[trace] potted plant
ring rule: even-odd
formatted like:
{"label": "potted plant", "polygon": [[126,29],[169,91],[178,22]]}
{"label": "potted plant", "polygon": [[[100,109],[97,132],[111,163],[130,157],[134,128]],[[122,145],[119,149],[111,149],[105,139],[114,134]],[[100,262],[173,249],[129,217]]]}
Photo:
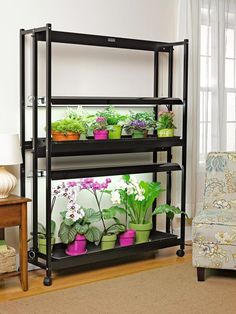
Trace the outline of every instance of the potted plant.
{"label": "potted plant", "polygon": [[147,137],[148,134],[148,130],[155,127],[155,123],[154,114],[153,112],[143,112],[134,114],[131,111],[129,121],[126,123],[125,128],[127,134],[131,134],[133,139],[134,138],[143,138]]}
{"label": "potted plant", "polygon": [[110,104],[110,106],[104,109],[103,111],[99,112],[98,113],[99,116],[102,117],[106,118],[108,126],[109,134],[109,139],[119,139],[121,138],[122,128],[124,124],[124,121],[128,118],[126,117],[128,116],[119,114],[117,110],[112,106]]}
{"label": "potted plant", "polygon": [[[38,249],[39,253],[46,254],[46,241],[47,243],[46,236],[46,229],[44,225],[42,223],[38,222]],[[55,221],[51,220],[51,251],[53,248],[54,243],[55,245],[55,231],[56,225]],[[32,236],[32,233],[31,234]]]}
{"label": "potted plant", "polygon": [[174,117],[174,113],[171,111],[160,111],[158,114],[158,120],[156,125],[157,127],[157,136],[160,137],[173,137],[174,135],[174,129],[176,129],[176,126],[175,126],[173,121]]}
{"label": "potted plant", "polygon": [[[100,182],[96,181],[92,178],[85,178],[80,181],[80,189],[89,191],[94,197],[100,214],[103,230],[101,240],[101,250],[105,250],[114,248],[117,238],[117,233],[124,231],[125,227],[114,214],[113,210],[107,209],[103,210],[101,204],[103,196],[111,180],[110,178],[106,178],[104,182]],[[108,226],[106,226],[105,220],[112,220],[112,223]]]}
{"label": "potted plant", "polygon": [[136,231],[136,243],[140,243],[147,242],[149,239],[150,232],[152,228],[151,214],[149,210],[154,201],[159,195],[162,190],[160,182],[150,182],[140,181],[139,184],[135,178],[128,175],[124,175],[121,181],[114,191],[111,192],[111,201],[115,206],[114,210],[121,210],[119,205],[122,205],[130,220],[129,228]]}
{"label": "potted plant", "polygon": [[108,139],[108,127],[106,118],[98,116],[99,117],[96,117],[94,122],[93,123],[92,122],[90,127],[91,127],[93,131],[95,141],[96,140],[104,140]]}
{"label": "potted plant", "polygon": [[52,122],[51,127],[51,131],[53,140],[56,141],[60,141],[77,140],[80,138],[80,134],[85,132],[85,128],[84,123],[83,121],[69,118],[65,118],[60,120]]}
{"label": "potted plant", "polygon": [[88,133],[90,129],[91,124],[94,122],[94,115],[88,114],[88,112],[81,107],[83,106],[79,106],[75,109],[68,109],[66,114],[65,117],[71,119],[82,121],[84,126],[84,133],[83,131],[80,135],[80,140],[86,140],[87,138]]}
{"label": "potted plant", "polygon": [[91,242],[95,242],[100,241],[101,235],[101,231],[96,227],[91,225],[91,224],[100,220],[100,212],[95,212],[92,208],[84,209],[75,203],[69,203],[67,210],[60,213],[63,219],[58,233],[62,243],[67,244],[66,254],[73,256],[84,254],[87,252],[86,246],[87,240]]}
{"label": "potted plant", "polygon": [[153,212],[152,215],[162,214],[164,213],[170,220],[171,233],[173,233],[173,220],[175,215],[178,214],[184,214],[188,219],[188,214],[182,211],[181,211],[179,207],[177,207],[167,204],[161,204],[163,205],[159,205]]}

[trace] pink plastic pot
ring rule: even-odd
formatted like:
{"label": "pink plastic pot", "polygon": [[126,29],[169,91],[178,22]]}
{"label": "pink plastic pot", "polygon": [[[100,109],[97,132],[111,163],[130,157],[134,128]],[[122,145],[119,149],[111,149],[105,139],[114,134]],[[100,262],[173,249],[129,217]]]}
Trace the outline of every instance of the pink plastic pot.
{"label": "pink plastic pot", "polygon": [[109,134],[108,130],[94,130],[94,139],[97,140],[104,140],[108,139],[108,132]]}
{"label": "pink plastic pot", "polygon": [[119,235],[119,243],[121,247],[133,245],[135,241],[136,231],[132,229],[130,229],[128,230],[123,233]]}
{"label": "pink plastic pot", "polygon": [[75,239],[74,242],[71,243],[67,245],[66,254],[72,256],[80,255],[81,254],[85,254],[87,252],[86,247],[87,242],[85,236],[78,234],[77,234]]}

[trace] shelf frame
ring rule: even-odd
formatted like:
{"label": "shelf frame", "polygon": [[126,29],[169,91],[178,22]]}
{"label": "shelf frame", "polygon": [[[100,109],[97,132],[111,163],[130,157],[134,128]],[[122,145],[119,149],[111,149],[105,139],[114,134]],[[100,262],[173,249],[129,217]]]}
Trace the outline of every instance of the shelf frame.
{"label": "shelf frame", "polygon": [[[34,198],[33,211],[33,249],[30,262],[46,270],[45,284],[50,286],[52,269],[56,267],[81,265],[83,260],[89,263],[108,260],[123,252],[127,255],[140,253],[144,250],[149,251],[165,247],[179,245],[182,253],[184,249],[185,229],[185,215],[181,214],[181,227],[180,238],[169,234],[170,225],[167,218],[166,225],[166,241],[153,241],[143,244],[136,245],[131,248],[118,248],[105,252],[88,254],[88,256],[72,257],[65,262],[55,260],[51,254],[51,185],[53,179],[73,177],[72,170],[60,170],[56,171],[52,169],[52,157],[110,154],[135,153],[143,152],[152,153],[153,159],[153,164],[145,164],[137,166],[117,167],[104,167],[102,172],[100,168],[86,169],[76,169],[76,176],[82,177],[86,175],[110,173],[114,175],[124,172],[128,173],[149,172],[153,173],[153,181],[158,180],[157,173],[163,171],[167,172],[167,191],[166,202],[171,204],[171,190],[172,184],[171,173],[178,170],[182,170],[181,189],[181,210],[185,212],[186,186],[186,160],[187,138],[188,68],[188,40],[170,43],[147,40],[114,37],[55,31],[51,27],[51,23],[45,26],[28,30],[20,29],[20,113],[21,139],[23,162],[20,172],[21,182],[21,195],[25,196],[25,158],[26,150],[31,150],[33,155],[33,177],[34,183],[33,194]],[[153,97],[104,97],[70,96],[52,96],[52,46],[55,43],[72,44],[145,51],[150,51],[154,57],[154,78]],[[67,143],[61,143],[53,142],[51,138],[51,119],[53,106],[77,105],[94,106],[106,106],[111,104],[122,106],[152,106],[157,119],[159,105],[166,105],[168,110],[172,110],[172,106],[177,105],[183,106],[182,138],[174,138],[158,139],[154,136],[141,140],[134,140],[127,138],[114,141],[96,141],[92,140]],[[46,218],[47,254],[43,257],[45,264],[40,262],[42,255],[38,253],[37,240],[38,202],[38,192],[37,175],[39,158],[46,158]],[[46,138],[43,142],[38,136],[38,111],[40,107],[37,100],[38,94],[37,47],[40,40],[46,43]],[[32,80],[33,101],[32,105],[33,127],[33,141],[25,141],[25,126],[26,122],[25,115],[26,104],[25,89],[25,37],[30,35],[33,37],[32,54],[33,75]],[[173,51],[176,46],[184,46],[183,61],[183,99],[172,98],[173,86]],[[160,53],[168,53],[168,97],[159,97],[159,83],[158,79],[159,57]],[[172,164],[172,150],[174,146],[182,148],[182,164],[176,166]],[[167,151],[167,164],[161,168],[157,163],[157,155],[158,151]],[[156,235],[156,219],[153,218],[153,229],[152,234]]]}

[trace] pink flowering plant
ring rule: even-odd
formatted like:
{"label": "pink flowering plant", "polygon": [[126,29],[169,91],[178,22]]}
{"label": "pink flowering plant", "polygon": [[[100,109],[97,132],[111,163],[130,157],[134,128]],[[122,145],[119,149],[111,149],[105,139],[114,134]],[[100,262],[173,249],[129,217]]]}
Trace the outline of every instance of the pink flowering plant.
{"label": "pink flowering plant", "polygon": [[[80,180],[79,184],[80,188],[80,190],[86,190],[94,196],[97,206],[100,217],[103,227],[103,235],[115,234],[121,232],[125,231],[125,226],[121,223],[117,217],[115,217],[116,212],[109,209],[102,209],[102,201],[104,194],[107,190],[108,187],[111,182],[111,178],[107,178],[102,182],[97,181],[93,178],[86,178],[81,180]],[[106,226],[105,220],[113,220],[113,222],[110,226]]]}
{"label": "pink flowering plant", "polygon": [[128,216],[131,223],[138,224],[144,224],[150,221],[151,214],[149,210],[152,205],[154,201],[160,194],[163,190],[161,186],[160,182],[148,182],[142,181],[138,182],[135,177],[131,177],[130,175],[124,175],[121,181],[117,185],[113,191],[109,191],[113,205],[110,209],[115,213],[120,212],[125,213],[126,217],[126,229],[128,222]]}
{"label": "pink flowering plant", "polygon": [[107,130],[108,126],[107,119],[104,117],[99,116],[94,119],[96,120],[92,122],[94,123],[91,123],[90,128],[93,130]]}
{"label": "pink flowering plant", "polygon": [[60,226],[59,232],[59,236],[62,242],[66,244],[70,243],[74,241],[77,234],[84,235],[88,241],[92,242],[96,242],[100,240],[101,234],[100,230],[96,227],[91,225],[91,224],[100,220],[100,215],[91,208],[86,209],[77,204],[76,200],[77,198],[78,182],[74,181],[70,181],[66,183],[63,182],[55,188],[54,187],[52,192],[53,196],[53,203],[52,208],[54,205],[57,197],[64,197],[68,199],[67,209],[60,213],[63,220]]}
{"label": "pink flowering plant", "polygon": [[176,129],[176,126],[174,124],[174,112],[172,111],[159,111],[158,115],[157,128],[158,130],[167,129]]}

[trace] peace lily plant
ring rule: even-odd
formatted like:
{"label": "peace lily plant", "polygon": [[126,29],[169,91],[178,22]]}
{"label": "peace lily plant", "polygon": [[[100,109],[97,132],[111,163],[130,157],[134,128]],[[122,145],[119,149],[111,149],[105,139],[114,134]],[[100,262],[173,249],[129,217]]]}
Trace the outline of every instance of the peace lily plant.
{"label": "peace lily plant", "polygon": [[130,175],[124,175],[121,181],[117,185],[115,189],[110,193],[113,206],[110,208],[115,212],[120,212],[125,214],[126,220],[126,231],[128,227],[128,217],[130,221],[129,224],[129,228],[136,230],[136,243],[147,242],[149,238],[150,232],[152,228],[151,213],[150,209],[154,201],[160,194],[163,190],[161,186],[160,182],[148,182],[142,181],[138,182],[135,177],[131,177]]}

